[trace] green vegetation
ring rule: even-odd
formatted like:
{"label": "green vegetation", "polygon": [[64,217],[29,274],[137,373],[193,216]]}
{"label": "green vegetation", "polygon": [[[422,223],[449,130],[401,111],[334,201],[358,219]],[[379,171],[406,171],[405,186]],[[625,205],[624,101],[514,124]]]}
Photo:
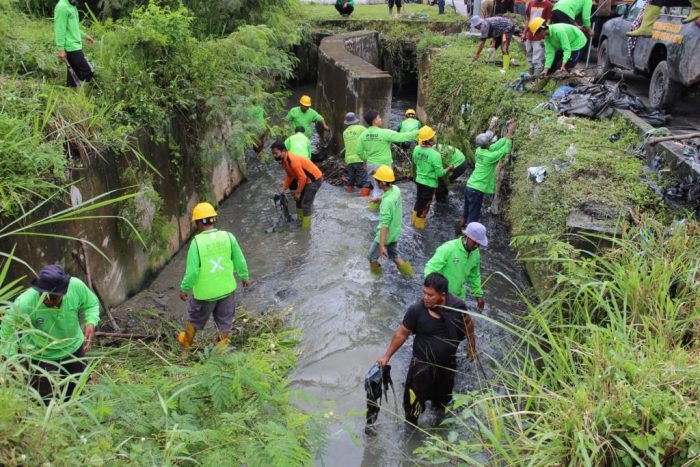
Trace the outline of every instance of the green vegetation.
{"label": "green vegetation", "polygon": [[289,399],[291,395],[285,375],[296,363],[296,333],[283,329],[281,315],[273,313],[257,317],[241,312],[234,324],[242,329],[243,337],[238,341],[236,350],[222,355],[206,348],[187,354],[163,342],[134,342],[118,347],[101,347],[91,353],[92,364],[80,380],[76,394],[67,403],[55,398],[47,407],[35,391],[27,388],[31,363],[24,355],[0,361],[0,454],[4,465],[71,464],[76,462],[93,464],[130,463],[137,465],[170,465],[184,463],[207,465],[308,465],[317,451],[326,444],[319,418],[301,412]]}
{"label": "green vegetation", "polygon": [[404,4],[401,17],[396,19],[389,15],[389,11],[386,4],[372,5],[356,4],[353,14],[347,18],[341,17],[335,9],[333,5],[306,3],[300,6],[298,10],[301,17],[307,19],[317,21],[335,20],[348,22],[359,21],[392,20],[414,22],[422,21],[439,22],[448,22],[463,21],[466,19],[455,12],[451,5],[446,5],[445,11],[445,15],[439,15],[437,6],[430,6],[419,4]]}
{"label": "green vegetation", "polygon": [[[497,64],[470,64],[476,44],[466,39],[448,40],[427,38],[418,50],[444,46],[435,52],[422,82],[427,96],[426,108],[438,130],[439,140],[462,147],[472,157],[471,140],[487,127],[490,117],[515,118],[518,123],[513,160],[507,162],[509,173],[506,217],[511,224],[514,246],[536,266],[536,281],[550,286],[536,290],[540,303],[528,303],[522,326],[500,324],[518,338],[520,344],[500,366],[494,381],[479,392],[456,396],[447,439],[434,435],[418,452],[428,460],[481,464],[485,457],[494,465],[692,465],[700,459],[700,410],[698,388],[700,369],[697,322],[700,317],[699,269],[700,227],[696,221],[663,222],[670,215],[643,180],[642,163],[633,154],[642,140],[625,120],[559,119],[554,112],[535,108],[547,99],[546,94],[517,92],[505,87],[522,71],[515,66],[503,76]],[[617,220],[621,238],[603,239],[613,246],[597,255],[575,249],[564,229],[569,212],[587,206],[603,206]],[[548,166],[547,179],[540,185],[527,180],[527,167]],[[515,46],[512,55],[523,64],[524,58]],[[477,322],[491,318],[475,315]]]}
{"label": "green vegetation", "polygon": [[[498,385],[503,389],[457,396],[449,426],[455,433],[448,437],[452,443],[435,436],[420,452],[429,459],[447,458],[474,465],[479,455],[487,454],[494,465],[520,465],[696,465],[700,456],[700,342],[697,323],[700,318],[700,294],[698,276],[700,269],[700,225],[692,220],[669,227],[651,219],[642,219],[637,227],[629,229],[603,255],[593,256],[581,251],[568,258],[553,259],[563,271],[556,276],[557,288],[538,305],[530,304],[526,328],[508,327],[515,336],[522,336],[521,347],[514,351],[510,362],[500,367]],[[457,432],[466,434],[460,441]]]}
{"label": "green vegetation", "polygon": [[[441,140],[464,148],[468,157],[474,157],[471,142],[478,133],[486,130],[491,116],[499,116],[502,122],[509,118],[516,118],[518,126],[514,140],[515,154],[510,168],[511,192],[507,214],[514,237],[524,236],[541,241],[557,239],[563,235],[569,213],[585,204],[610,206],[621,217],[631,209],[655,211],[662,208],[660,201],[642,180],[642,162],[632,155],[640,140],[634,129],[623,118],[617,117],[610,120],[592,120],[583,118],[559,119],[554,111],[534,109],[540,103],[547,100],[544,94],[519,92],[506,88],[507,83],[516,79],[522,68],[514,67],[505,75],[499,74],[499,67],[482,62],[471,64],[476,44],[463,38],[440,50],[432,58],[429,71],[422,81],[427,97],[426,109],[430,116],[440,116],[432,122],[438,127]],[[526,169],[536,166],[548,166],[547,180],[540,185],[529,182]],[[522,63],[527,63],[517,47],[512,47],[514,57]]]}
{"label": "green vegetation", "polygon": [[[0,0],[0,34],[3,54],[0,60],[0,129],[2,133],[0,170],[0,217],[10,218],[28,210],[49,196],[58,206],[67,200],[54,194],[73,179],[74,168],[89,166],[96,157],[137,173],[153,173],[137,179],[146,192],[155,194],[164,179],[187,183],[202,179],[222,155],[236,160],[268,126],[261,115],[273,116],[281,113],[286,97],[278,85],[291,77],[296,59],[288,52],[302,37],[288,15],[292,1],[220,2],[190,2],[197,12],[209,7],[209,17],[197,16],[180,4],[133,2],[101,2],[105,10],[95,14],[109,18],[103,21],[88,15],[82,21],[83,29],[95,38],[96,46],[84,48],[96,71],[96,80],[77,91],[64,87],[65,68],[55,56],[52,21],[32,16],[47,13],[46,3]],[[139,147],[149,147],[149,141],[167,141],[172,156],[171,165],[157,164],[162,173],[155,172],[154,153],[141,154]],[[142,231],[143,237],[154,241],[149,251],[154,260],[164,251],[168,234],[161,223]],[[123,206],[123,212],[138,223],[140,215],[130,206]],[[195,184],[204,197],[210,197],[209,186]],[[214,28],[213,17],[224,22]]]}

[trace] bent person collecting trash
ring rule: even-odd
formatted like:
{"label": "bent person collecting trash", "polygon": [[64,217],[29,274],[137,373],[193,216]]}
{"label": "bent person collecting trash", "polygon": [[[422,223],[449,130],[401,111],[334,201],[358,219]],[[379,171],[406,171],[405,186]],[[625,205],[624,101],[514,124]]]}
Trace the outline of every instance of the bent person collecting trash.
{"label": "bent person collecting trash", "polygon": [[471,359],[476,358],[476,342],[473,324],[470,316],[447,308],[466,310],[466,303],[448,292],[448,280],[440,273],[432,273],[425,277],[421,299],[408,308],[402,323],[396,331],[384,355],[376,361],[383,367],[387,365],[392,357],[405,342],[411,334],[415,335],[412,357],[406,378],[403,402],[406,421],[415,426],[428,401],[432,401],[444,412],[451,401],[457,364],[456,359],[456,352],[461,341],[468,335],[467,357]]}
{"label": "bent person collecting trash", "polygon": [[271,146],[272,153],[275,160],[280,163],[285,171],[286,175],[285,179],[282,184],[279,194],[283,196],[287,189],[296,183],[296,190],[294,195],[298,220],[301,222],[302,228],[307,229],[311,227],[313,204],[316,194],[321,186],[323,178],[323,174],[314,163],[304,157],[289,152],[281,141],[276,141]]}
{"label": "bent person collecting trash", "polygon": [[[2,321],[0,329],[0,342],[3,354],[9,356],[21,351],[32,360],[33,371],[37,373],[32,376],[31,385],[47,404],[59,389],[52,385],[56,381],[45,374],[57,373],[63,377],[79,378],[87,366],[83,359],[85,353],[90,350],[96,327],[99,321],[99,300],[93,291],[80,279],[69,276],[59,265],[47,265],[41,269],[37,278],[32,281],[31,288],[22,293],[15,301]],[[63,399],[70,399],[77,383],[70,380],[63,391]],[[84,327],[80,326],[79,312],[83,313]]]}
{"label": "bent person collecting trash", "polygon": [[[241,278],[245,289],[250,284],[247,264],[240,247],[234,235],[228,232],[219,230],[214,227],[218,215],[210,203],[200,203],[193,209],[192,220],[196,225],[197,233],[192,240],[188,251],[186,271],[181,284],[180,299],[186,302],[189,298],[188,319],[185,323],[185,330],[179,333],[177,340],[184,349],[189,349],[192,345],[196,332],[203,330],[209,318],[212,315],[219,334],[216,346],[223,349],[230,344],[230,333],[235,312],[235,292],[237,285],[235,273]],[[190,289],[194,293],[188,298]]]}
{"label": "bent person collecting trash", "polygon": [[[374,110],[369,110],[364,114],[364,118],[369,127],[360,135],[357,146],[357,154],[366,164],[366,170],[369,175],[373,175],[380,165],[384,165],[391,168],[393,165],[393,158],[391,150],[391,144],[411,141],[416,139],[418,135],[418,130],[409,131],[405,133],[399,133],[395,131],[382,128],[383,123],[380,113]],[[373,189],[370,199],[370,210],[376,211],[379,206],[380,198],[383,192],[379,187],[375,178],[372,178]]]}

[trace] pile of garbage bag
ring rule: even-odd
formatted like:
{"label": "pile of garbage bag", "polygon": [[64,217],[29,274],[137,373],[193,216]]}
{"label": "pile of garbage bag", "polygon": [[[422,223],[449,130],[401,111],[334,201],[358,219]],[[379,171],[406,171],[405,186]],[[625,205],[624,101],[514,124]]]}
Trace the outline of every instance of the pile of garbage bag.
{"label": "pile of garbage bag", "polygon": [[557,90],[552,98],[555,102],[558,113],[566,115],[583,116],[596,119],[609,118],[613,115],[615,109],[628,109],[655,126],[667,124],[670,120],[671,116],[661,110],[653,109],[642,102],[638,97],[634,96],[627,91],[627,87],[623,84],[612,86],[605,84],[586,84],[571,88]]}

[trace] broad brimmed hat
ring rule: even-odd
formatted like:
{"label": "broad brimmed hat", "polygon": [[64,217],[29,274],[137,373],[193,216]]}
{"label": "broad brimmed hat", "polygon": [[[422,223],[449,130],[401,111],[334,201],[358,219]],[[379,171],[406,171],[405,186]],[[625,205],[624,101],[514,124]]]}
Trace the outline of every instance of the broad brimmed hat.
{"label": "broad brimmed hat", "polygon": [[40,293],[47,293],[51,295],[58,295],[62,296],[66,294],[69,285],[70,277],[60,266],[54,264],[43,267],[36,278],[31,282],[31,286]]}
{"label": "broad brimmed hat", "polygon": [[479,26],[483,23],[484,23],[484,19],[477,15],[476,15],[471,18],[471,27],[475,28]]}
{"label": "broad brimmed hat", "polygon": [[347,112],[346,115],[344,122],[345,125],[351,125],[360,123],[359,119],[354,112]]}
{"label": "broad brimmed hat", "polygon": [[486,235],[486,230],[485,226],[480,223],[476,222],[470,222],[462,232],[466,236],[481,246],[486,247],[488,246],[488,239]]}

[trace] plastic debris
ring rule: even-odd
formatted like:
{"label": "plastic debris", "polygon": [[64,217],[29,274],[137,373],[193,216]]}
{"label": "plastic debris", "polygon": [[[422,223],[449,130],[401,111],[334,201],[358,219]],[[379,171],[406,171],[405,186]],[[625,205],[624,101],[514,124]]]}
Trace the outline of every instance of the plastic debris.
{"label": "plastic debris", "polygon": [[589,84],[576,87],[557,102],[559,113],[566,115],[583,116],[596,119],[603,118],[610,118],[613,114],[615,109],[626,109],[645,119],[653,125],[663,125],[669,123],[671,116],[662,111],[650,108],[639,99],[628,92],[624,84],[609,86],[605,84]]}
{"label": "plastic debris", "polygon": [[567,95],[572,91],[574,90],[574,88],[570,86],[562,85],[564,86],[559,86],[552,95],[551,99],[555,100],[559,100],[563,98]]}
{"label": "plastic debris", "polygon": [[539,184],[543,183],[546,177],[548,168],[545,166],[537,166],[533,167],[528,167],[528,179],[533,182]]}
{"label": "plastic debris", "polygon": [[573,130],[576,128],[573,124],[574,119],[570,117],[568,117],[564,115],[560,115],[557,120],[560,125],[562,125],[566,126],[570,129]]}
{"label": "plastic debris", "polygon": [[530,126],[530,130],[528,134],[528,137],[532,138],[532,137],[538,133],[539,133],[540,129],[536,124],[531,124]]}

